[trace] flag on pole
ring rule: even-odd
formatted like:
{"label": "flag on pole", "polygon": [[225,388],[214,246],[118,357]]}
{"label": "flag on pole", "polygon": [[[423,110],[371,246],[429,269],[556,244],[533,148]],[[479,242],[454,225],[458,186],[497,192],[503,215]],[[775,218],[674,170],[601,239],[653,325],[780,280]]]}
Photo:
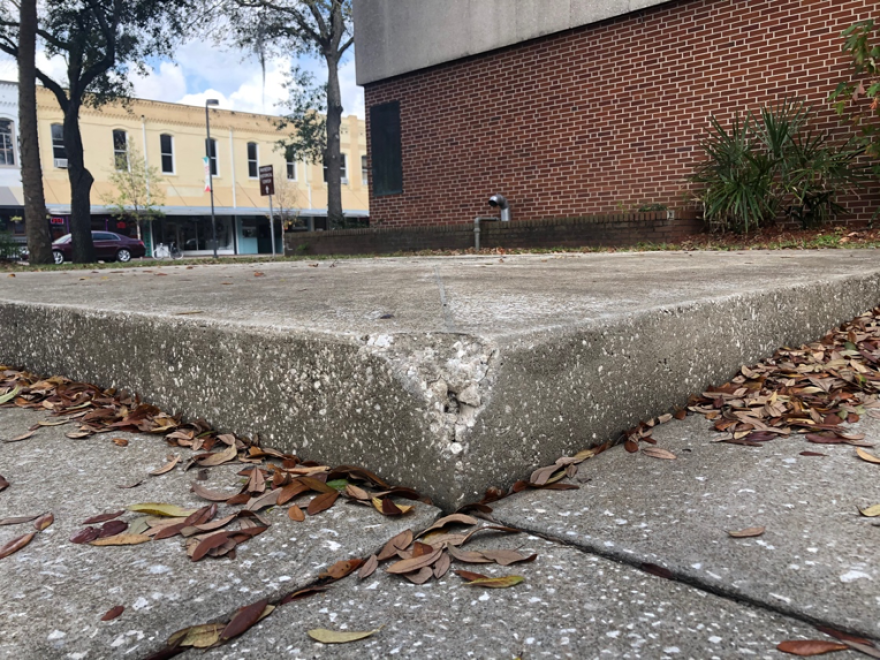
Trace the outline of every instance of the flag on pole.
{"label": "flag on pole", "polygon": [[205,175],[205,185],[204,192],[211,192],[211,179],[210,160],[207,156],[203,158],[204,169]]}

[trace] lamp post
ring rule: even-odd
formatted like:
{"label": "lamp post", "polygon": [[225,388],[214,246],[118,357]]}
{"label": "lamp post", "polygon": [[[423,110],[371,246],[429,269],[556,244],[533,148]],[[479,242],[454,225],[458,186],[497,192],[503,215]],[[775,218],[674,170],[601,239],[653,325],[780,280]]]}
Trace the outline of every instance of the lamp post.
{"label": "lamp post", "polygon": [[219,101],[216,99],[207,99],[205,105],[206,127],[207,138],[206,143],[206,155],[208,159],[209,186],[210,190],[212,235],[213,253],[214,259],[218,258],[216,223],[214,203],[213,178],[213,168],[210,127],[209,110],[209,106],[219,106]]}

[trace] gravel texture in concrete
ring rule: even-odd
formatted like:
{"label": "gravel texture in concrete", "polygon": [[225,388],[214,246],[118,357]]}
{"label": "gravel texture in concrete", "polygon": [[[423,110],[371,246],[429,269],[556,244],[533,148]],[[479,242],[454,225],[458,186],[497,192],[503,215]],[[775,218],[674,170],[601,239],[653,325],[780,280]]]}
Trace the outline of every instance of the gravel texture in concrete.
{"label": "gravel texture in concrete", "polygon": [[[517,548],[524,553],[539,553],[534,563],[504,567],[453,563],[453,569],[464,569],[492,576],[521,575],[526,581],[512,588],[492,590],[467,586],[452,570],[442,579],[417,586],[381,570],[362,582],[352,575],[329,592],[281,607],[245,636],[208,652],[209,660],[253,660],[265,658],[385,659],[389,658],[507,660],[548,658],[599,659],[701,660],[745,658],[780,659],[787,657],[775,648],[783,640],[822,637],[802,623],[709,594],[572,548],[524,534],[491,539],[480,538],[467,545],[466,549]],[[306,632],[315,628],[366,632],[381,627],[380,631],[368,639],[344,645],[323,645],[312,640]]]}
{"label": "gravel texture in concrete", "polygon": [[875,251],[679,253],[359,260],[118,270],[27,273],[0,279],[0,359],[38,371],[134,389],[157,405],[204,416],[218,428],[261,436],[300,455],[330,463],[355,462],[431,496],[438,505],[448,509],[479,497],[489,485],[505,485],[537,465],[612,437],[634,420],[660,414],[710,382],[728,378],[740,365],[756,361],[780,345],[811,340],[880,302],[880,269]]}
{"label": "gravel texture in concrete", "polygon": [[[758,602],[779,611],[880,640],[880,573],[878,548],[880,528],[857,510],[880,503],[880,466],[860,460],[852,446],[809,444],[802,435],[780,438],[754,448],[711,442],[718,436],[703,417],[695,416],[659,427],[653,434],[660,446],[678,455],[676,460],[658,460],[642,453],[628,454],[619,446],[583,464],[576,478],[580,490],[560,492],[530,491],[496,503],[494,515],[501,522],[558,538],[583,548],[636,565],[646,562],[665,567],[676,576],[713,591]],[[866,433],[868,440],[880,441],[880,421],[867,418],[850,428]],[[732,539],[727,532],[765,526],[761,537]],[[827,456],[801,456],[802,451],[821,452]]]}
{"label": "gravel texture in concrete", "polygon": [[[367,556],[404,528],[424,529],[435,517],[438,510],[420,503],[408,518],[386,518],[371,509],[337,503],[334,507],[299,524],[288,520],[285,507],[269,510],[262,515],[272,524],[267,531],[237,548],[237,557],[190,561],[180,536],[130,547],[95,547],[70,543],[69,538],[82,527],[83,519],[143,502],[164,502],[194,509],[208,504],[189,491],[198,470],[183,472],[181,467],[158,477],[147,473],[164,465],[169,448],[158,436],[117,434],[130,441],[127,447],[116,446],[107,434],[76,441],[64,436],[74,425],[41,428],[33,438],[15,443],[0,443],[0,472],[11,485],[0,494],[0,518],[53,512],[56,521],[24,548],[0,562],[0,657],[20,660],[140,658],[162,647],[170,634],[184,627],[227,617],[237,609],[265,597],[276,598],[314,581],[320,572],[338,560]],[[0,409],[0,440],[16,437],[46,415],[31,411]],[[240,463],[209,469],[207,481],[198,482],[210,489],[237,492],[243,480],[234,474],[247,466]],[[0,526],[0,546],[34,529],[30,524]],[[120,618],[107,622],[99,620],[112,606],[126,607]],[[143,480],[142,485],[129,489],[118,488]],[[127,512],[121,519],[129,521],[135,516]],[[188,458],[189,451],[176,449]]]}

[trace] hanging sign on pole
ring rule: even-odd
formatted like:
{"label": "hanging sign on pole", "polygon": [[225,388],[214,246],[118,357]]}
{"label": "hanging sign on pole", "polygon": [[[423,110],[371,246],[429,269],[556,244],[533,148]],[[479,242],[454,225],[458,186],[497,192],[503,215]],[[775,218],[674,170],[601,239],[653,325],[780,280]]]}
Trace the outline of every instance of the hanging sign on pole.
{"label": "hanging sign on pole", "polygon": [[273,166],[271,165],[259,166],[259,177],[261,196],[269,196],[269,201],[270,213],[269,218],[270,226],[271,248],[273,256],[276,254],[274,226],[274,212],[272,200],[272,196],[275,192]]}

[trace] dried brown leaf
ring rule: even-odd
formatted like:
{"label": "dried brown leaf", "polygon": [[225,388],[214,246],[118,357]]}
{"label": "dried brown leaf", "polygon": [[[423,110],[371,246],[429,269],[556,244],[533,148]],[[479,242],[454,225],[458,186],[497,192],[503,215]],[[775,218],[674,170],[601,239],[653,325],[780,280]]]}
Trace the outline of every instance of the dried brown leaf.
{"label": "dried brown leaf", "polygon": [[838,651],[848,650],[850,648],[845,644],[820,640],[794,640],[780,643],[776,648],[780,651],[801,657],[810,657]]}
{"label": "dried brown leaf", "polygon": [[880,464],[880,458],[858,447],[856,450],[857,455],[864,461],[875,464]]}
{"label": "dried brown leaf", "polygon": [[35,532],[31,532],[29,533],[11,540],[0,548],[0,559],[2,559],[9,556],[28,545],[37,533]]}
{"label": "dried brown leaf", "polygon": [[335,563],[325,571],[319,574],[319,579],[326,579],[339,580],[349,575],[360,568],[365,564],[365,560],[358,558],[353,558],[348,560],[341,560]]}
{"label": "dried brown leaf", "polygon": [[413,535],[412,531],[407,529],[401,532],[388,541],[378,556],[378,560],[381,562],[396,556],[398,551],[405,549],[413,542]]}
{"label": "dried brown leaf", "polygon": [[653,458],[667,460],[674,460],[678,457],[673,453],[663,448],[651,446],[652,447],[646,447],[642,449],[642,453]]}
{"label": "dried brown leaf", "polygon": [[173,457],[169,457],[168,463],[162,467],[149,473],[154,476],[162,475],[167,473],[174,469],[181,459],[179,455],[174,455]]}
{"label": "dried brown leaf", "polygon": [[289,519],[295,522],[303,522],[305,519],[305,514],[300,507],[294,504],[288,510],[288,515]]}
{"label": "dried brown leaf", "polygon": [[102,616],[100,620],[105,622],[113,620],[117,618],[122,614],[126,607],[119,605],[113,607],[109,610]]}
{"label": "dried brown leaf", "polygon": [[54,517],[52,513],[48,513],[39,517],[34,523],[34,528],[38,531],[42,531],[46,529],[54,523]]}
{"label": "dried brown leaf", "polygon": [[264,599],[242,608],[235,614],[227,625],[220,634],[220,640],[226,640],[231,639],[244,633],[262,618],[268,604],[268,600]]}
{"label": "dried brown leaf", "polygon": [[90,542],[90,545],[97,546],[126,546],[137,545],[151,541],[151,537],[143,534],[120,534],[103,538],[99,538]]}
{"label": "dried brown leaf", "polygon": [[362,580],[367,578],[375,572],[379,563],[377,555],[374,554],[370,556],[368,560],[361,567],[358,573],[358,578]]}
{"label": "dried brown leaf", "polygon": [[97,524],[106,522],[115,519],[122,515],[126,511],[120,510],[115,512],[101,514],[91,517],[81,523],[84,525]]}
{"label": "dried brown leaf", "polygon": [[[345,631],[334,631],[326,629],[313,629],[308,631],[308,635],[314,640],[324,644],[337,644],[348,643],[361,640],[370,637],[380,631],[381,628],[365,632]],[[313,265],[317,268],[317,263]]]}
{"label": "dried brown leaf", "polygon": [[736,531],[727,531],[728,535],[733,538],[749,538],[758,537],[764,534],[767,528],[762,526],[760,527],[752,527]]}
{"label": "dried brown leaf", "polygon": [[339,492],[332,489],[332,492],[326,493],[322,493],[313,498],[307,507],[307,511],[310,516],[316,515],[332,507],[338,498],[339,496]]}

